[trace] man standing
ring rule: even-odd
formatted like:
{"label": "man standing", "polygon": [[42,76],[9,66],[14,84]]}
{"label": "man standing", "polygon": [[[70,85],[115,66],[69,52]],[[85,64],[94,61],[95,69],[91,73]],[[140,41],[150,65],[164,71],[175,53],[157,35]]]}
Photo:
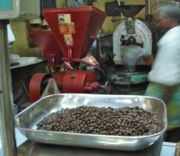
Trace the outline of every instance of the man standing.
{"label": "man standing", "polygon": [[148,76],[150,82],[145,93],[145,95],[156,97],[161,99],[167,104],[168,126],[167,136],[164,140],[169,141],[175,142],[180,141],[180,24],[180,8],[174,4],[167,4],[162,6],[157,9],[155,17],[155,22],[157,27],[159,31],[164,32],[164,34],[158,43],[158,51],[151,70]]}

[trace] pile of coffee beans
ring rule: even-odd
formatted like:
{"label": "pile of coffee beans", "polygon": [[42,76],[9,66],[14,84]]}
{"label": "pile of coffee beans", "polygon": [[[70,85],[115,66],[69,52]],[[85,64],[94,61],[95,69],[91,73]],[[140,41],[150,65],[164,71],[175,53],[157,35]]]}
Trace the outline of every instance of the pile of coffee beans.
{"label": "pile of coffee beans", "polygon": [[114,108],[107,108],[89,107],[81,106],[81,107],[70,109],[66,109],[53,113],[46,117],[39,123],[37,125],[37,129],[42,130],[58,131],[65,132],[80,133],[97,134],[108,135],[129,136],[137,136],[148,135],[156,133],[162,130],[162,126],[160,122],[156,119],[156,115],[142,109],[138,107],[125,107],[116,109]]}

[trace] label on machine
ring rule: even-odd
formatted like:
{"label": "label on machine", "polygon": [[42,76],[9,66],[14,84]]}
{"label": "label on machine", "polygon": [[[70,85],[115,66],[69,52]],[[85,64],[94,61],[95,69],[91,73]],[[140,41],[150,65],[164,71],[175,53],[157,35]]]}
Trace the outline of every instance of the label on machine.
{"label": "label on machine", "polygon": [[72,34],[75,34],[75,28],[74,24],[71,20],[71,15],[69,14],[59,14],[58,17],[59,28],[60,34],[63,34],[64,35],[64,39],[67,46],[72,46],[73,44],[73,38]]}

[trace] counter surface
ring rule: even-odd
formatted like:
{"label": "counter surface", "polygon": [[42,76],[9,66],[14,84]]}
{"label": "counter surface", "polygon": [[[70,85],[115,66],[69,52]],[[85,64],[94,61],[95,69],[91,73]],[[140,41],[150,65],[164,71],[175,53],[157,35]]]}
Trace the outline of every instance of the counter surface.
{"label": "counter surface", "polygon": [[[162,141],[160,139],[159,142],[155,143],[155,146],[150,147],[152,148],[147,149],[147,151],[127,152],[108,150],[92,149],[76,147],[59,146],[53,145],[44,144],[36,143],[27,139],[18,129],[15,129],[16,135],[16,143],[18,147],[18,156],[65,156],[122,156],[157,156],[175,156],[176,143],[164,142],[162,144]],[[160,148],[158,147],[162,147],[160,152]]]}
{"label": "counter surface", "polygon": [[[105,150],[93,149],[72,147],[62,146],[58,146],[43,144],[34,143],[34,142],[28,140],[18,148],[18,156],[25,156],[23,155],[30,156],[72,156],[114,156],[134,156],[138,155],[139,156],[143,156],[146,154],[146,156],[155,156],[156,154],[154,153],[155,151],[158,152],[158,150],[154,150],[153,152],[150,150],[146,153],[144,151],[130,152],[126,152],[110,150]],[[160,156],[174,156],[175,154],[175,148],[176,144],[175,143],[171,143],[163,142],[163,143]],[[157,154],[158,156],[160,155],[158,154]]]}

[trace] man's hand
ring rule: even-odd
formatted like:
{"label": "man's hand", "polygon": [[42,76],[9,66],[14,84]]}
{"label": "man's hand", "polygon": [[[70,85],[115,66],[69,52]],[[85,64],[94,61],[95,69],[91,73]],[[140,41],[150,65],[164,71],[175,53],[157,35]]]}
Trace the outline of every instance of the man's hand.
{"label": "man's hand", "polygon": [[177,86],[166,86],[165,89],[164,95],[162,100],[167,104],[169,100],[169,99],[173,93],[176,87]]}

